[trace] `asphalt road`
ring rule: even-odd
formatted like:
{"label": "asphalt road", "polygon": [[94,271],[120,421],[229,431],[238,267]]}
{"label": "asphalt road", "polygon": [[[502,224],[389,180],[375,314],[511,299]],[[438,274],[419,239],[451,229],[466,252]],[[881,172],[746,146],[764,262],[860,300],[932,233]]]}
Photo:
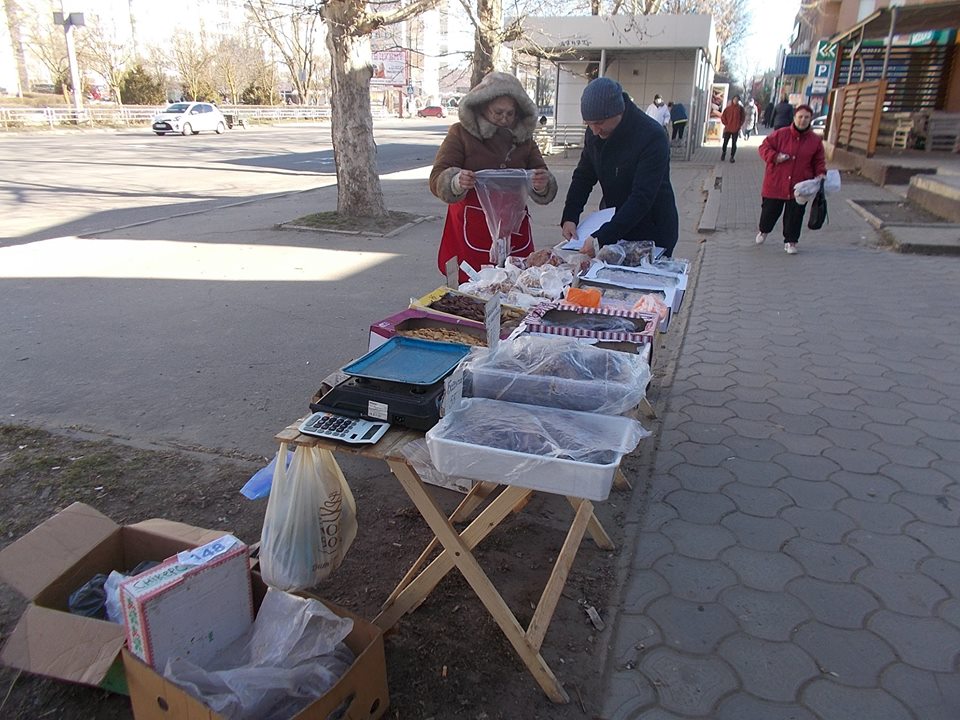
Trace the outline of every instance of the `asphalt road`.
{"label": "asphalt road", "polygon": [[[92,233],[267,195],[305,190],[332,185],[336,182],[329,123],[307,123],[297,126],[256,126],[217,134],[155,136],[149,129],[72,131],[0,134],[0,243],[12,243]],[[431,164],[450,120],[424,119],[376,121],[375,129],[380,173],[384,174]]]}

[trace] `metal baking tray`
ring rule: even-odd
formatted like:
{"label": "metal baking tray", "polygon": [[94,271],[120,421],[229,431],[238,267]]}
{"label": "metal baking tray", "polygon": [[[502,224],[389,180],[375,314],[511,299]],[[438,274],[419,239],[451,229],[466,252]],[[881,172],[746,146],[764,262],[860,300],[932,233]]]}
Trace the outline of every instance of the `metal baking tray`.
{"label": "metal baking tray", "polygon": [[351,376],[419,385],[431,385],[441,380],[453,370],[463,357],[471,351],[469,346],[452,343],[437,342],[401,336],[395,336],[377,348],[342,368],[343,372]]}

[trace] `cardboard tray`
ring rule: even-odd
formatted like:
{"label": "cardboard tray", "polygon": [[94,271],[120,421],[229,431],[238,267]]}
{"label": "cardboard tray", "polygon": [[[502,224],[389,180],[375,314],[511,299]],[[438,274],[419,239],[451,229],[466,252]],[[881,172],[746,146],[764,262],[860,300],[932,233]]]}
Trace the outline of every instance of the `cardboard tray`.
{"label": "cardboard tray", "polygon": [[[607,307],[591,308],[559,302],[537,306],[524,320],[528,332],[582,338],[592,338],[604,341],[637,343],[651,343],[656,331],[657,316],[650,314]],[[625,318],[637,328],[634,332],[597,330],[545,323],[542,319],[549,313],[559,313],[571,316],[604,316]]]}
{"label": "cardboard tray", "polygon": [[[368,350],[373,350],[391,338],[406,331],[433,328],[452,331],[475,339],[476,343],[463,342],[462,344],[474,344],[478,346],[486,346],[486,333],[483,323],[458,317],[415,308],[408,308],[371,325]],[[457,342],[457,340],[433,338],[437,342]]]}
{"label": "cardboard tray", "polygon": [[[462,316],[444,312],[430,307],[432,303],[436,302],[448,294],[469,298],[479,304],[481,310],[487,301],[479,297],[443,286],[417,299],[411,301],[410,307],[424,309],[439,314],[454,318],[458,318]],[[506,338],[519,324],[526,313],[521,307],[501,303],[501,338]],[[480,319],[470,318],[466,319],[483,323],[482,312]]]}
{"label": "cardboard tray", "polygon": [[[308,592],[303,592],[298,595],[319,600],[339,616],[352,618],[355,626],[345,641],[356,657],[354,663],[329,691],[295,716],[295,720],[328,720],[335,713],[342,710],[342,714],[334,715],[348,720],[376,720],[385,714],[389,705],[383,637],[378,627],[354,614]],[[131,701],[135,720],[223,720],[222,716],[212,711],[203,703],[166,679],[124,648],[123,663],[129,682]],[[254,571],[252,578],[255,605],[258,609],[267,588],[260,575]]]}

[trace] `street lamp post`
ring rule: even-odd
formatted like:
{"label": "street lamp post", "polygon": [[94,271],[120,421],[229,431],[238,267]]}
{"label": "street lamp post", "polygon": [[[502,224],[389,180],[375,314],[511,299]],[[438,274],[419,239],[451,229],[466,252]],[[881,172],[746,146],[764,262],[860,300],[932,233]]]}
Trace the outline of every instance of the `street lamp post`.
{"label": "street lamp post", "polygon": [[67,14],[64,6],[65,0],[61,0],[61,13],[54,12],[54,22],[61,25],[64,29],[67,53],[73,91],[73,101],[77,124],[81,121],[83,112],[82,101],[82,88],[75,48],[73,33],[73,27],[82,27],[86,24],[82,13],[73,13]]}

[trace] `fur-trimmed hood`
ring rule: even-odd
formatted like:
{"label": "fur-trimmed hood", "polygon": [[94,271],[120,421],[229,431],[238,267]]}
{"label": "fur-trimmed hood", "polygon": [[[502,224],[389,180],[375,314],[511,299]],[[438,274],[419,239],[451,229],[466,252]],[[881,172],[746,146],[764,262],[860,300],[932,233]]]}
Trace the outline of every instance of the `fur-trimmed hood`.
{"label": "fur-trimmed hood", "polygon": [[481,114],[487,104],[498,97],[509,96],[517,102],[517,120],[515,126],[511,131],[515,139],[515,144],[520,144],[531,139],[537,124],[537,108],[516,77],[508,73],[492,72],[487,75],[461,99],[458,111],[459,121],[466,131],[481,140],[485,140],[493,136],[499,128],[491,123]]}

